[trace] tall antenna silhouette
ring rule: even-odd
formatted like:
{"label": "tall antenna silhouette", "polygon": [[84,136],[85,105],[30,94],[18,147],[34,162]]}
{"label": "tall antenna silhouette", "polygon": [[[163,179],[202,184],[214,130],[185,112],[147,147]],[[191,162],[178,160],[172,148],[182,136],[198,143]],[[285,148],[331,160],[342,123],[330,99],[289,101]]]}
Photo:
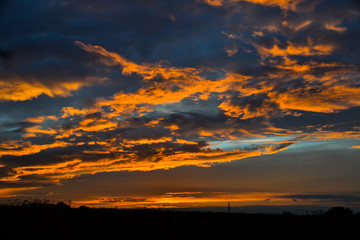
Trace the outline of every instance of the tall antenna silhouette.
{"label": "tall antenna silhouette", "polygon": [[230,202],[228,202],[228,213],[230,213]]}

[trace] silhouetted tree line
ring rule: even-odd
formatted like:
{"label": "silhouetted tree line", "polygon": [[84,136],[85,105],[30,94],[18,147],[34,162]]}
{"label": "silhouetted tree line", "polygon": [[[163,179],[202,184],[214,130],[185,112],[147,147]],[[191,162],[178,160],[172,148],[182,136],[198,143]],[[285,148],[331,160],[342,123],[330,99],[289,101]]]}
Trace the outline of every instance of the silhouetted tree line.
{"label": "silhouetted tree line", "polygon": [[357,238],[360,221],[360,213],[354,214],[350,209],[342,207],[333,207],[326,211],[316,211],[306,215],[294,215],[287,211],[282,214],[256,214],[236,213],[192,212],[147,209],[137,210],[98,208],[91,208],[84,206],[73,208],[63,202],[51,203],[47,200],[30,199],[26,200],[16,200],[0,206],[1,222],[0,228],[2,239],[27,239],[31,238],[62,239],[84,239],[89,238],[112,239],[185,239],[193,238],[200,239],[213,238],[224,239],[335,239],[344,239]]}

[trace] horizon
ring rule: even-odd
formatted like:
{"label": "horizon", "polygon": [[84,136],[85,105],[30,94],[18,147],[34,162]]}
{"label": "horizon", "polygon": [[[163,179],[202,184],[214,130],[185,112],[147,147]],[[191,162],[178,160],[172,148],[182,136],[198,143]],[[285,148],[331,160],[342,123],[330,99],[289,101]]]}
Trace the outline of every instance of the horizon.
{"label": "horizon", "polygon": [[104,205],[79,205],[73,204],[70,199],[68,202],[52,202],[46,199],[13,199],[15,200],[10,200],[5,203],[0,203],[0,206],[6,207],[25,208],[53,207],[75,209],[92,209],[127,210],[140,210],[163,211],[186,212],[199,212],[216,213],[253,214],[284,215],[288,214],[302,216],[306,215],[308,216],[323,215],[338,208],[343,210],[343,212],[350,210],[353,215],[360,214],[360,207],[346,207],[339,205],[272,205],[274,206],[266,205],[254,205],[232,206],[230,202],[226,203],[226,206],[214,206],[192,207],[158,207],[154,206],[142,207],[123,207]]}
{"label": "horizon", "polygon": [[293,208],[339,206],[360,210],[360,3],[356,0],[337,1],[333,0],[169,0],[103,0],[46,1],[0,0],[0,21],[7,23],[0,27],[0,163],[0,204],[19,199],[47,199],[51,202],[71,202],[73,206],[120,208],[222,208],[230,201],[232,209],[259,206],[271,209],[287,206]]}

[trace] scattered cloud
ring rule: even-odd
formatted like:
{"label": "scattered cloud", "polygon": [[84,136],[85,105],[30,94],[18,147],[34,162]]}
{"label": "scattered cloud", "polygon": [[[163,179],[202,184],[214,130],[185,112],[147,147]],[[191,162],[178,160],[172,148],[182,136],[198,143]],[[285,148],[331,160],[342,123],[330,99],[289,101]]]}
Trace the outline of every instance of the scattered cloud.
{"label": "scattered cloud", "polygon": [[212,6],[220,6],[236,2],[247,2],[255,4],[260,4],[266,6],[274,6],[279,7],[286,10],[290,9],[291,10],[295,10],[298,3],[302,1],[303,0],[204,0],[204,2]]}
{"label": "scattered cloud", "polygon": [[325,23],[325,28],[328,30],[336,31],[337,32],[342,33],[346,31],[347,29],[346,27],[342,27],[340,26],[336,23],[332,22],[333,23]]}
{"label": "scattered cloud", "polygon": [[41,145],[33,144],[29,141],[9,141],[1,143],[0,148],[0,157],[5,156],[3,155],[14,156],[21,156],[35,154],[47,149],[49,149],[69,146],[70,144],[65,142],[55,141],[54,143]]}
{"label": "scattered cloud", "polygon": [[[23,128],[24,136],[30,140],[14,140],[2,142],[0,155],[6,158],[33,155],[54,149],[55,152],[70,149],[72,153],[56,158],[55,163],[12,167],[1,180],[7,182],[18,182],[32,177],[36,181],[51,181],[55,182],[88,174],[116,171],[147,171],[159,169],[169,169],[181,166],[192,165],[204,167],[245,158],[278,153],[299,141],[350,138],[359,138],[358,131],[337,132],[331,131],[316,131],[312,133],[297,132],[296,136],[308,134],[308,138],[298,137],[293,140],[280,141],[263,145],[227,150],[213,148],[207,142],[213,139],[224,140],[252,137],[264,137],[279,134],[293,138],[293,131],[274,127],[269,120],[278,114],[289,115],[293,110],[300,111],[327,113],[336,112],[360,105],[360,92],[358,87],[353,85],[353,76],[358,72],[329,72],[321,77],[309,74],[303,77],[302,84],[291,87],[300,78],[295,74],[274,74],[261,78],[257,78],[226,72],[219,78],[211,79],[206,77],[218,71],[214,69],[183,68],[166,65],[146,63],[138,64],[130,61],[115,52],[110,52],[99,46],[77,42],[77,46],[104,59],[99,63],[112,66],[120,66],[124,75],[136,74],[142,78],[143,86],[134,92],[118,92],[108,99],[104,98],[97,99],[93,104],[86,108],[63,107],[61,112],[56,116],[40,116],[27,119],[28,125]],[[205,103],[213,98],[218,111],[212,124],[208,115],[197,125],[185,116],[168,118],[166,113],[163,117],[149,118],[152,114],[163,114],[157,107],[183,103],[186,99],[192,103]],[[326,55],[331,53],[333,48],[326,45],[310,45],[298,47],[290,44],[285,49],[274,47],[269,50],[260,50],[264,56],[311,55]],[[34,144],[33,141],[49,137],[59,140],[44,144]],[[281,82],[288,85],[285,91],[282,87]],[[59,121],[63,121],[63,127],[56,126]]]}
{"label": "scattered cloud", "polygon": [[290,195],[280,196],[283,198],[290,198],[298,200],[314,200],[319,202],[323,201],[340,202],[344,203],[345,202],[351,202],[358,203],[360,200],[360,196],[348,195],[339,195],[319,194],[297,194],[295,195]]}
{"label": "scattered cloud", "polygon": [[[263,0],[198,0],[170,1],[165,4],[156,0],[146,4],[125,0],[118,4],[111,0],[99,1],[77,0],[67,4],[40,2],[36,5],[23,1],[9,2],[7,8],[1,12],[3,20],[9,23],[0,34],[4,36],[0,46],[0,183],[5,187],[2,195],[11,197],[45,185],[64,184],[70,179],[109,172],[149,171],[187,166],[209,167],[222,163],[248,158],[275,154],[301,142],[346,140],[351,143],[342,149],[352,156],[359,147],[355,141],[360,139],[358,113],[360,105],[359,66],[359,51],[357,43],[360,39],[358,20],[359,12],[353,1]],[[193,204],[200,199],[214,202],[226,199],[240,201],[245,196],[198,191],[190,192],[169,192],[151,197],[114,196],[83,200],[91,204],[154,204],[187,202]],[[274,194],[254,197],[261,202],[291,201],[316,200],[327,196],[287,194],[281,197]],[[327,198],[336,201],[341,198],[334,195]]]}
{"label": "scattered cloud", "polygon": [[46,95],[50,97],[64,97],[71,96],[72,92],[78,90],[83,87],[101,83],[105,81],[105,78],[100,78],[90,77],[85,79],[77,81],[67,81],[54,84],[48,85],[36,80],[28,80],[16,78],[0,79],[0,101],[21,101],[30,100],[38,97],[41,95]]}
{"label": "scattered cloud", "polygon": [[76,205],[88,204],[87,205],[112,207],[117,206],[125,208],[130,208],[135,206],[140,207],[168,208],[175,207],[187,207],[196,205],[197,207],[206,206],[220,206],[225,207],[225,202],[231,202],[231,206],[234,207],[248,205],[258,205],[271,204],[272,206],[289,205],[293,205],[295,201],[299,205],[321,204],[330,206],[335,204],[346,203],[359,204],[359,196],[353,195],[339,195],[319,194],[315,195],[307,194],[290,194],[255,192],[235,193],[237,192],[167,192],[163,194],[151,196],[125,197],[100,196],[85,200],[78,200],[73,203]]}
{"label": "scattered cloud", "polygon": [[31,191],[39,188],[37,187],[24,187],[20,188],[4,188],[0,189],[0,198],[8,198],[20,196],[24,196],[25,193],[26,195],[26,192]]}
{"label": "scattered cloud", "polygon": [[353,146],[350,148],[359,149],[360,149],[360,146]]}

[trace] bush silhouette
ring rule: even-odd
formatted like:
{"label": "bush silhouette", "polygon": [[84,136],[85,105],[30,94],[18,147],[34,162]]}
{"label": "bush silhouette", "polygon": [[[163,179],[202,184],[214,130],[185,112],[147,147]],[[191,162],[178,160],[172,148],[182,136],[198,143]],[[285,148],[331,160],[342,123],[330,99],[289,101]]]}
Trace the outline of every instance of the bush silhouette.
{"label": "bush silhouette", "polygon": [[90,208],[86,206],[83,205],[78,208],[78,209],[82,211],[86,211],[90,210]]}
{"label": "bush silhouette", "polygon": [[30,207],[34,207],[47,206],[52,205],[49,202],[49,200],[43,199],[33,199],[29,198],[24,200],[16,199],[13,201],[9,202],[9,205],[14,206]]}
{"label": "bush silhouette", "polygon": [[58,202],[56,205],[57,208],[66,209],[70,209],[71,207],[63,202]]}
{"label": "bush silhouette", "polygon": [[341,206],[338,206],[331,208],[327,211],[325,213],[326,216],[337,217],[349,217],[353,216],[353,212],[348,208],[345,208]]}

